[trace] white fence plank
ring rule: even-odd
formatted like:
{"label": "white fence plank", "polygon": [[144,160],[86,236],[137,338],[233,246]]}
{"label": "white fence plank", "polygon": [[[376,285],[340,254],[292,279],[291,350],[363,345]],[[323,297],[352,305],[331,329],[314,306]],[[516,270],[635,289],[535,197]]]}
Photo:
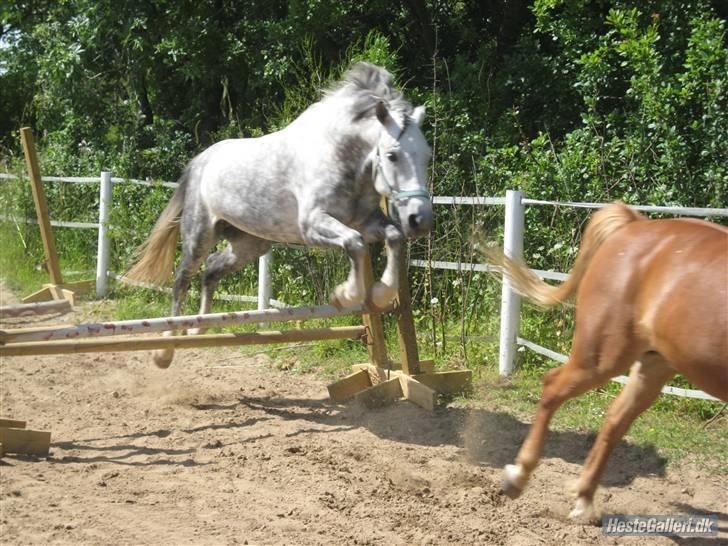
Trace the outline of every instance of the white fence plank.
{"label": "white fence plank", "polygon": [[[721,402],[719,399],[700,390],[677,388],[679,387],[665,386],[661,389],[663,393],[685,397]],[[537,353],[559,362],[564,363],[568,360],[568,356],[554,351],[522,338],[518,337],[517,344],[523,346]],[[622,384],[626,384],[628,377],[623,375],[619,375],[610,380]]]}

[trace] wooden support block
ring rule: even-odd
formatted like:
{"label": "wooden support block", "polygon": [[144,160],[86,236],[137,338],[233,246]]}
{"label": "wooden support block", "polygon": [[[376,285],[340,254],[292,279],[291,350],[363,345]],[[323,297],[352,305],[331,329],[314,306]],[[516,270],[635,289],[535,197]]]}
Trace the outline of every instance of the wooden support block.
{"label": "wooden support block", "polygon": [[57,284],[45,283],[41,289],[23,298],[23,303],[30,303],[59,300],[68,300],[73,307],[75,300],[76,295],[87,293],[93,288],[95,281],[87,280]]}
{"label": "wooden support block", "polygon": [[43,288],[23,298],[22,301],[24,303],[31,303],[47,301],[51,301],[54,299],[52,291],[48,288]]}
{"label": "wooden support block", "polygon": [[48,456],[50,445],[51,432],[22,429],[0,427],[0,442],[5,453],[13,453],[34,455],[44,457]]}
{"label": "wooden support block", "polygon": [[26,422],[24,421],[8,419],[0,418],[0,427],[11,428],[26,428]]}
{"label": "wooden support block", "polygon": [[431,411],[435,408],[437,394],[434,390],[410,376],[401,373],[399,378],[403,395],[406,399],[414,403],[427,410]]}
{"label": "wooden support block", "polygon": [[58,286],[62,289],[68,290],[78,294],[84,294],[89,292],[95,289],[95,280],[79,280],[81,281],[65,282],[59,285]]}
{"label": "wooden support block", "polygon": [[339,403],[354,397],[357,393],[366,389],[372,385],[369,374],[367,370],[358,370],[353,373],[348,375],[336,382],[327,386],[330,398],[334,402]]}
{"label": "wooden support block", "polygon": [[375,385],[399,376],[402,372],[399,370],[390,370],[369,364],[362,365],[355,365],[354,367],[365,370],[369,373],[371,384]]}
{"label": "wooden support block", "polygon": [[426,374],[419,374],[412,377],[441,394],[452,394],[469,390],[471,386],[472,376],[471,370],[458,370],[454,371],[449,371]]}
{"label": "wooden support block", "polygon": [[355,401],[367,408],[374,408],[386,405],[401,397],[402,393],[401,385],[399,377],[394,378],[372,386],[360,392],[354,396]]}
{"label": "wooden support block", "polygon": [[2,443],[0,443],[0,457],[1,459],[4,455],[4,449]]}

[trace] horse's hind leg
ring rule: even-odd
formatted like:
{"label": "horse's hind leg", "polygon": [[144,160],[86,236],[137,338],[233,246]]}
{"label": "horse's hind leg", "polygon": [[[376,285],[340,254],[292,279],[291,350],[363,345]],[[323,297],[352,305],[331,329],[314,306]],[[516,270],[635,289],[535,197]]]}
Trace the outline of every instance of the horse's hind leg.
{"label": "horse's hind leg", "polygon": [[[200,314],[205,314],[210,312],[212,296],[216,287],[223,277],[240,269],[266,253],[272,246],[271,242],[257,237],[229,226],[222,232],[222,236],[228,240],[228,244],[224,250],[213,253],[206,260],[201,285],[201,297]],[[193,334],[203,333],[205,329],[191,329],[187,332]]]}
{"label": "horse's hind leg", "polygon": [[593,497],[610,454],[636,418],[644,411],[649,408],[659,395],[662,386],[676,373],[658,353],[648,353],[632,366],[628,381],[617,398],[610,405],[605,421],[587,458],[576,486],[577,501],[569,517],[577,521],[594,522],[598,518],[593,505]]}
{"label": "horse's hind leg", "polygon": [[[214,226],[210,223],[208,215],[198,207],[197,211],[183,214],[181,227],[182,235],[182,254],[180,263],[176,269],[172,297],[172,316],[177,316],[185,299],[191,283],[192,277],[197,273],[203,259],[209,252],[215,243],[216,239]],[[161,368],[168,368],[174,356],[174,348],[166,348],[153,352],[154,363]],[[174,331],[166,331],[163,336],[174,336]]]}

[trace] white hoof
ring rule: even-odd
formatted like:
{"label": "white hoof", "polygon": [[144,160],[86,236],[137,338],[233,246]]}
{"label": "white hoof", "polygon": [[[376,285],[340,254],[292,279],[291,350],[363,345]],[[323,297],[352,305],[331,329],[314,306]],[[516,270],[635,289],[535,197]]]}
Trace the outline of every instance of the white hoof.
{"label": "white hoof", "polygon": [[569,517],[573,522],[584,524],[594,524],[599,522],[599,517],[595,509],[593,502],[583,497],[578,497],[576,501],[574,509],[570,512]]}
{"label": "white hoof", "polygon": [[153,360],[156,366],[160,368],[165,369],[170,366],[174,356],[174,349],[170,348],[165,349],[157,350],[153,351]]}
{"label": "white hoof", "polygon": [[397,294],[397,291],[392,287],[381,282],[377,282],[371,287],[370,300],[372,305],[377,308],[383,309],[389,306],[392,302]]}
{"label": "white hoof", "polygon": [[205,334],[207,330],[208,329],[202,328],[191,328],[186,331],[187,336],[188,335],[198,335]]}
{"label": "white hoof", "polygon": [[339,285],[334,290],[331,296],[331,303],[340,309],[344,309],[363,303],[364,299],[363,295],[350,291],[346,285]]}
{"label": "white hoof", "polygon": [[515,499],[522,493],[527,483],[528,478],[521,465],[513,465],[509,464],[504,467],[502,486],[502,492],[511,498]]}

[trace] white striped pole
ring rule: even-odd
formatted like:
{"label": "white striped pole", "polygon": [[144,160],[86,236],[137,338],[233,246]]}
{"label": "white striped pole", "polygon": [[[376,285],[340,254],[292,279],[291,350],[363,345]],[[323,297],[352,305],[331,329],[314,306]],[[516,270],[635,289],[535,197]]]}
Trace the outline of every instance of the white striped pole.
{"label": "white striped pole", "polygon": [[361,305],[346,309],[339,309],[332,305],[323,305],[293,308],[273,309],[258,311],[231,312],[131,320],[79,325],[74,327],[52,328],[30,332],[13,332],[13,330],[0,331],[0,343],[9,343],[76,339],[84,338],[159,332],[182,329],[193,328],[227,327],[235,325],[276,322],[299,321],[310,319],[322,319],[352,315],[362,315],[365,311]]}

